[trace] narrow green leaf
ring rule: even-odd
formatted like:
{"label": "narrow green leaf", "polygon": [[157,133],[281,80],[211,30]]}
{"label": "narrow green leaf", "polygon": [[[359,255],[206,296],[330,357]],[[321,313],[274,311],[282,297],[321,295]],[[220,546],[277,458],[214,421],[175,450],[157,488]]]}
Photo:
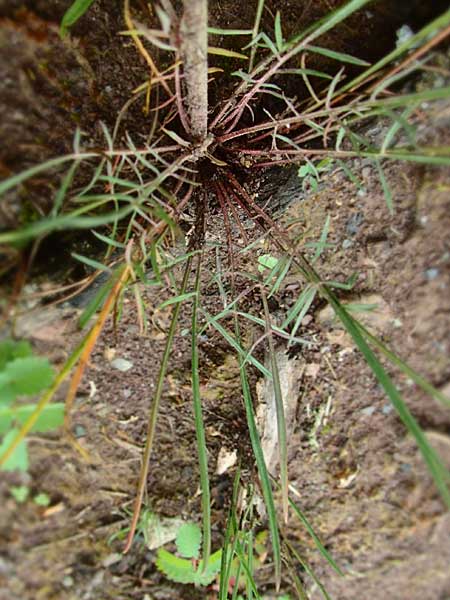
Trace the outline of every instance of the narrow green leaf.
{"label": "narrow green leaf", "polygon": [[191,292],[187,293],[181,294],[175,297],[170,298],[162,303],[158,306],[158,310],[160,310],[166,307],[171,305],[180,303],[195,296],[196,296],[196,292]]}
{"label": "narrow green leaf", "polygon": [[295,502],[289,497],[289,503],[291,507],[300,521],[304,526],[306,530],[313,540],[317,548],[320,553],[330,565],[334,570],[339,575],[343,576],[343,573],[336,563],[315,532],[312,526],[309,521],[301,510]]}
{"label": "narrow green leaf", "polygon": [[78,323],[79,328],[82,329],[87,325],[93,315],[103,306],[103,302],[120,275],[125,265],[121,265],[107,281],[103,284],[95,295],[93,299],[89,302],[79,318]]}
{"label": "narrow green leaf", "polygon": [[211,27],[208,27],[208,34],[215,35],[227,35],[234,36],[247,35],[251,35],[253,30],[249,29],[223,29]]}
{"label": "narrow green leaf", "polygon": [[175,132],[162,127],[162,130],[172,139],[181,146],[185,147],[189,147],[190,143],[185,140]]}
{"label": "narrow green leaf", "polygon": [[393,215],[394,213],[393,196],[382,167],[380,160],[376,160],[375,163],[380,179],[381,184],[383,191],[386,203],[388,209],[390,214]]}
{"label": "narrow green leaf", "polygon": [[[276,590],[279,590],[281,579],[281,548],[277,517],[270,479],[265,462],[255,418],[250,388],[245,365],[240,354],[238,356],[240,368],[240,373],[241,385],[245,408],[249,433],[253,451],[258,470],[269,523],[269,529],[271,534],[272,548],[274,558]],[[238,320],[236,315],[234,320],[236,340],[240,343],[240,333]]]}
{"label": "narrow green leaf", "polygon": [[325,222],[321,235],[319,243],[318,243],[316,252],[312,260],[312,263],[316,262],[321,255],[326,246],[326,243],[329,231],[330,224],[331,220],[330,215],[328,215]]}
{"label": "narrow green leaf", "polygon": [[450,508],[450,494],[447,484],[448,472],[435,451],[431,446],[422,430],[408,408],[393,382],[375,355],[365,341],[360,329],[355,323],[353,318],[330,293],[329,301],[345,328],[351,336],[389,398],[406,428],[415,439],[423,457],[446,505]]}
{"label": "narrow green leaf", "polygon": [[86,265],[96,270],[103,271],[111,274],[111,269],[106,265],[96,260],[79,254],[72,251],[71,255],[72,257]]}
{"label": "narrow green leaf", "polygon": [[71,184],[76,171],[81,161],[75,160],[72,164],[63,180],[61,185],[56,195],[51,212],[51,216],[56,216],[60,211],[63,205],[64,199]]}
{"label": "narrow green leaf", "polygon": [[223,56],[229,58],[234,58],[247,60],[248,58],[246,55],[236,52],[232,50],[216,47],[208,46],[208,53],[210,54]]}
{"label": "narrow green leaf", "polygon": [[64,15],[61,24],[60,31],[62,38],[66,35],[69,27],[73,26],[84,14],[89,8],[94,1],[95,0],[75,0],[69,8]]}
{"label": "narrow green leaf", "polygon": [[284,43],[283,32],[282,34],[281,18],[280,11],[277,11],[274,24],[275,39],[278,51],[281,52],[283,51]]}
{"label": "narrow green leaf", "polygon": [[327,57],[337,61],[356,65],[361,66],[371,66],[368,62],[353,56],[345,53],[339,52],[325,48],[316,46],[308,45],[305,49],[317,54],[323,55]]}
{"label": "narrow green leaf", "polygon": [[286,545],[293,556],[305,570],[315,583],[320,590],[324,600],[332,600],[325,588],[321,582],[316,575],[313,569],[309,565],[299,554],[291,544],[286,540],[284,540]]}
{"label": "narrow green leaf", "polygon": [[222,325],[202,309],[202,312],[208,320],[210,324],[214,326],[224,338],[238,353],[240,357],[254,365],[263,375],[269,379],[271,379],[271,372],[254,357],[252,355],[248,355],[239,343]]}
{"label": "narrow green leaf", "polygon": [[126,248],[126,244],[117,241],[107,236],[101,234],[95,231],[92,231],[93,235],[105,243],[109,246],[120,249],[124,249]]}

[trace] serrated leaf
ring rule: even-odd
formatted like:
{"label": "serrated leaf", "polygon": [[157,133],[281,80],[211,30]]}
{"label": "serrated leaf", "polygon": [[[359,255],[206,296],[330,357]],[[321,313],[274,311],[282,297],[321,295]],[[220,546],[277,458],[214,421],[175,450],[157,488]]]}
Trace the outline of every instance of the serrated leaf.
{"label": "serrated leaf", "polygon": [[37,393],[48,387],[52,382],[54,373],[48,359],[40,357],[27,357],[23,358],[18,358],[8,363],[0,377],[0,400],[5,400],[5,396],[9,397],[12,391],[15,397],[22,395],[32,395]]}
{"label": "serrated leaf", "polygon": [[168,578],[172,581],[179,583],[193,583],[195,571],[191,560],[181,558],[161,548],[157,553],[156,565],[159,571],[160,571]]}
{"label": "serrated leaf", "polygon": [[10,339],[6,339],[0,342],[0,372],[4,369],[7,363],[17,358],[24,358],[32,355],[32,349],[30,343],[24,340],[18,341]]}
{"label": "serrated leaf", "polygon": [[8,377],[6,373],[0,373],[0,405],[5,405],[7,406],[13,402],[16,396],[13,388]]}
{"label": "serrated leaf", "polygon": [[[45,407],[37,419],[30,432],[45,432],[53,430],[62,425],[64,418],[65,403],[56,403]],[[29,404],[14,408],[6,408],[0,409],[0,434],[6,433],[14,422],[21,424],[25,423],[31,414],[35,409],[36,404]]]}
{"label": "serrated leaf", "polygon": [[178,553],[182,556],[188,558],[198,558],[199,554],[202,536],[199,526],[194,523],[186,523],[180,527],[177,535],[176,542]]}
{"label": "serrated leaf", "polygon": [[197,569],[194,573],[194,579],[193,584],[205,586],[209,585],[213,582],[220,570],[221,566],[222,554],[222,550],[220,549],[211,555],[208,562],[207,566],[205,570],[203,570],[203,560],[200,561]]}
{"label": "serrated leaf", "polygon": [[[29,466],[27,444],[25,440],[22,440],[18,445],[12,454],[5,463],[1,466],[1,470],[8,471],[14,471],[16,470],[26,472]],[[11,429],[5,436],[0,446],[0,456],[2,456],[8,449],[15,438],[19,431],[18,429]]]}
{"label": "serrated leaf", "polygon": [[156,567],[170,580],[178,583],[191,584],[206,586],[213,582],[220,570],[222,555],[222,550],[218,550],[210,556],[207,567],[203,572],[203,561],[201,561],[195,570],[192,560],[178,557],[162,548],[157,551]]}

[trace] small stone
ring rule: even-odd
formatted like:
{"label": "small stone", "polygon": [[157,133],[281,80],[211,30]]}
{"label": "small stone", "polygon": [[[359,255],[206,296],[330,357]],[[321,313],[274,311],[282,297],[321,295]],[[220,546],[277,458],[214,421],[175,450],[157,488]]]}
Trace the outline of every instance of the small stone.
{"label": "small stone", "polygon": [[361,174],[362,172],[362,177],[367,180],[370,176],[372,172],[372,171],[371,167],[367,166],[363,168]]}
{"label": "small stone", "polygon": [[117,563],[122,559],[123,555],[119,553],[113,553],[105,557],[105,558],[102,562],[102,566],[106,568],[107,568]]}
{"label": "small stone", "polygon": [[76,425],[74,428],[74,435],[76,439],[81,438],[86,436],[87,432],[85,428],[81,425]]}
{"label": "small stone", "polygon": [[353,245],[353,241],[349,239],[345,239],[342,244],[342,248],[344,249],[348,249],[349,248]]}
{"label": "small stone", "polygon": [[354,213],[348,220],[346,224],[346,231],[347,235],[353,236],[357,234],[359,230],[359,228],[362,223],[364,219],[363,214],[359,212]]}
{"label": "small stone", "polygon": [[386,415],[387,415],[393,411],[393,406],[390,404],[385,404],[382,409],[383,414]]}
{"label": "small stone", "polygon": [[122,392],[123,397],[127,399],[131,397],[132,393],[132,390],[127,388],[128,389],[124,389]]}
{"label": "small stone", "polygon": [[72,578],[69,574],[68,576],[65,576],[62,581],[62,585],[66,588],[68,588],[73,587],[74,583],[75,583],[73,577]]}
{"label": "small stone", "polygon": [[376,410],[374,406],[370,406],[361,410],[360,412],[364,415],[369,417],[373,415],[375,411]]}
{"label": "small stone", "polygon": [[435,268],[430,268],[425,271],[425,275],[428,281],[431,281],[437,278],[440,272],[439,269]]}
{"label": "small stone", "polygon": [[313,320],[313,316],[311,315],[307,315],[302,319],[301,324],[302,326],[306,326],[310,324]]}
{"label": "small stone", "polygon": [[121,358],[116,358],[111,362],[111,366],[116,369],[123,372],[126,372],[133,368],[133,363],[125,359]]}

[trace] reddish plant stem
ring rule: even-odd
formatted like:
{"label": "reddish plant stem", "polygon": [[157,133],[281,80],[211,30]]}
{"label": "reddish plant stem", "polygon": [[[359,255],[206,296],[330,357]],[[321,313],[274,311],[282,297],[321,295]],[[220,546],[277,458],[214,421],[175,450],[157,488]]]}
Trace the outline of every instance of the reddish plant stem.
{"label": "reddish plant stem", "polygon": [[235,221],[240,231],[243,238],[245,244],[247,245],[249,240],[244,228],[238,215],[234,204],[229,200],[229,194],[225,187],[223,183],[219,181],[218,184],[222,192],[224,198],[227,204],[233,215]]}
{"label": "reddish plant stem", "polygon": [[234,289],[234,283],[235,279],[234,276],[235,272],[234,261],[234,255],[232,249],[232,242],[231,227],[228,215],[226,209],[226,201],[220,183],[216,183],[215,187],[216,195],[218,199],[220,204],[221,210],[224,220],[227,242],[228,254],[230,266],[230,277],[232,286]]}

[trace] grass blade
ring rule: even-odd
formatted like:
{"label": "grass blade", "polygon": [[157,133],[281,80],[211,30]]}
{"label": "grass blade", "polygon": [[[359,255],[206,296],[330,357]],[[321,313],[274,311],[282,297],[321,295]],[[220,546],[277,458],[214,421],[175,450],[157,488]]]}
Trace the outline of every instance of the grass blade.
{"label": "grass blade", "polygon": [[203,528],[203,542],[202,546],[203,562],[203,572],[207,567],[211,551],[211,520],[210,497],[210,489],[208,471],[208,463],[205,432],[202,410],[199,375],[198,323],[201,265],[201,254],[198,257],[192,318],[192,389],[195,424],[202,496]]}
{"label": "grass blade", "polygon": [[369,66],[370,63],[348,54],[331,50],[326,48],[315,46],[307,45],[306,50],[317,54],[322,55],[342,63],[347,63],[360,66]]}
{"label": "grass blade", "polygon": [[450,508],[450,493],[447,484],[449,474],[435,451],[429,443],[417,422],[409,410],[391,379],[364,339],[363,335],[353,319],[334,296],[330,293],[328,297],[331,305],[347,331],[349,333],[375,375],[379,383],[385,391],[400,418],[409,432],[415,439],[425,462],[446,505]]}
{"label": "grass blade", "polygon": [[330,565],[337,574],[343,576],[343,573],[336,563],[315,532],[312,526],[304,514],[294,501],[289,497],[289,504],[300,521],[304,526],[306,530],[309,534],[313,540],[319,552]]}
{"label": "grass blade", "polygon": [[[279,590],[281,579],[281,548],[278,524],[271,484],[264,458],[254,414],[253,406],[249,383],[245,366],[243,363],[242,356],[238,354],[240,369],[241,384],[243,396],[247,419],[247,424],[253,451],[255,458],[261,483],[262,491],[268,517],[274,559],[276,588]],[[235,325],[236,339],[240,342],[240,332],[237,317],[235,317]]]}
{"label": "grass blade", "polygon": [[288,524],[288,472],[287,449],[287,437],[283,398],[281,389],[281,385],[272,332],[269,309],[266,296],[263,289],[261,287],[261,296],[263,304],[266,323],[266,332],[268,337],[271,368],[273,387],[276,408],[277,430],[278,457],[279,461],[284,521]]}
{"label": "grass blade", "polygon": [[307,573],[313,580],[316,584],[320,590],[324,600],[331,600],[331,598],[327,592],[325,588],[309,565],[305,560],[301,558],[299,554],[286,538],[283,539],[284,543],[292,555],[300,564],[304,568]]}
{"label": "grass blade", "polygon": [[[134,505],[133,516],[123,554],[127,553],[131,547],[138,522],[145,489],[145,484],[147,479],[149,467],[149,462],[152,450],[160,401],[162,396],[167,368],[181,308],[183,302],[178,302],[175,306],[168,334],[167,333],[166,343],[160,367],[156,389],[148,420],[146,442],[143,455],[137,493]],[[190,257],[187,261],[181,286],[180,295],[185,294],[189,278],[191,268],[192,258]]]}

